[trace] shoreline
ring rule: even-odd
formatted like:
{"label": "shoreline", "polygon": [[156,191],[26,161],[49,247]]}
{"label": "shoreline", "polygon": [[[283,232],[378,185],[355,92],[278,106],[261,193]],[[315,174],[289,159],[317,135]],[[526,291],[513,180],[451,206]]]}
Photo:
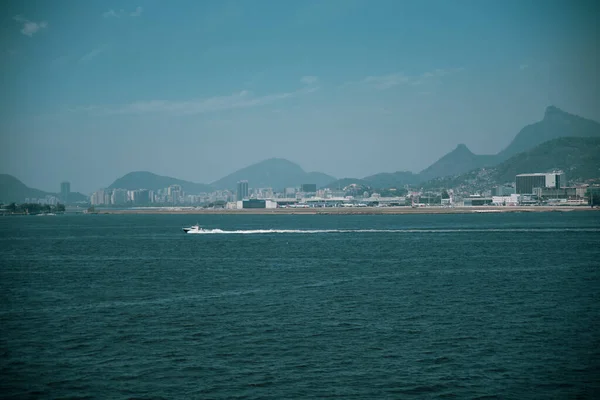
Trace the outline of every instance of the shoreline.
{"label": "shoreline", "polygon": [[150,214],[213,215],[392,215],[415,214],[462,214],[495,213],[536,212],[562,212],[585,211],[600,211],[600,208],[592,208],[588,206],[524,206],[520,207],[494,206],[472,206],[470,207],[455,207],[451,208],[433,207],[422,207],[418,208],[406,207],[374,207],[346,208],[342,207],[334,208],[287,208],[265,209],[182,209],[162,208],[107,210],[97,210],[90,214],[112,214],[116,215],[139,214]]}

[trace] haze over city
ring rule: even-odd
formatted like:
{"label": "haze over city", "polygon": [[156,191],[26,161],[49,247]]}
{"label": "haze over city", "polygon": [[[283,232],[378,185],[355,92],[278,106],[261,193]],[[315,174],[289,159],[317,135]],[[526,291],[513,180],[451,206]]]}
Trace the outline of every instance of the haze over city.
{"label": "haze over city", "polygon": [[129,172],[142,170],[208,184],[238,169],[267,158],[282,157],[298,163],[307,171],[320,171],[339,178],[402,170],[420,171],[461,143],[477,154],[493,154],[505,148],[523,126],[542,119],[545,108],[551,104],[583,117],[600,121],[598,31],[599,6],[594,1],[422,1],[332,1],[180,2],[136,1],[89,2],[57,1],[6,2],[2,4],[1,47],[3,85],[0,113],[0,172],[16,176],[30,186],[55,192],[63,179],[71,182],[72,190],[89,193]]}

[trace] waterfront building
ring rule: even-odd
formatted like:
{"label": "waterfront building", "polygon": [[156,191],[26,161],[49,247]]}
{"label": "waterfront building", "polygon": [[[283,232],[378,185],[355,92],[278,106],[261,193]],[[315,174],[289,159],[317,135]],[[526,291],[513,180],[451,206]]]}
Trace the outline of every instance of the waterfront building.
{"label": "waterfront building", "polygon": [[566,179],[564,173],[561,171],[556,171],[549,173],[536,173],[520,174],[516,176],[516,194],[534,194],[534,188],[561,188],[566,186]]}
{"label": "waterfront building", "polygon": [[468,206],[480,206],[491,205],[493,202],[493,198],[489,197],[485,197],[477,195],[472,195],[467,198],[463,199],[463,206],[467,207]]}
{"label": "waterfront building", "polygon": [[277,208],[277,202],[272,200],[258,199],[246,199],[237,202],[237,209],[268,209]]}
{"label": "waterfront building", "polygon": [[519,195],[515,194],[509,194],[511,195],[497,196],[492,196],[492,204],[498,206],[518,206],[519,204]]}

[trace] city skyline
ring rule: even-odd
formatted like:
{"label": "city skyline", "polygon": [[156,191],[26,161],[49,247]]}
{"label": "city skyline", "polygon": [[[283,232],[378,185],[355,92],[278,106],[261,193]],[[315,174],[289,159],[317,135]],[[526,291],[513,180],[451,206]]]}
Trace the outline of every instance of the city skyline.
{"label": "city skyline", "polygon": [[266,158],[283,157],[299,164],[307,171],[320,171],[340,178],[401,170],[420,171],[463,142],[476,154],[496,153],[506,147],[523,126],[541,120],[545,107],[551,104],[583,117],[599,121],[597,28],[598,6],[593,2],[452,2],[338,1],[291,3],[264,1],[251,4],[240,2],[182,2],[176,9],[153,1],[78,4],[78,2],[53,2],[8,3],[2,7],[2,60],[8,88],[0,96],[4,147],[0,155],[0,171],[16,176],[31,186],[54,192],[61,181],[69,181],[73,190],[88,193],[129,172],[146,170],[195,182],[210,183],[227,174]]}

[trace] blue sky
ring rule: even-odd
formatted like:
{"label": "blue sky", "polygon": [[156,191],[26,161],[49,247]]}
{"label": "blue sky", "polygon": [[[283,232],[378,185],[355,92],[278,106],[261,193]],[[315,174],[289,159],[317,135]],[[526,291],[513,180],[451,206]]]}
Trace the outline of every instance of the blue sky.
{"label": "blue sky", "polygon": [[72,189],[88,193],[131,171],[144,170],[207,184],[237,169],[270,157],[288,158],[309,171],[322,171],[338,177],[363,177],[372,173],[405,170],[420,171],[462,142],[476,153],[495,153],[505,147],[521,128],[542,118],[546,106],[551,104],[584,117],[600,120],[599,79],[599,6],[593,1],[403,1],[399,0],[265,1],[56,1],[3,2],[1,17],[2,90],[0,94],[0,172],[14,175],[32,187],[57,191],[61,180],[72,181]]}

